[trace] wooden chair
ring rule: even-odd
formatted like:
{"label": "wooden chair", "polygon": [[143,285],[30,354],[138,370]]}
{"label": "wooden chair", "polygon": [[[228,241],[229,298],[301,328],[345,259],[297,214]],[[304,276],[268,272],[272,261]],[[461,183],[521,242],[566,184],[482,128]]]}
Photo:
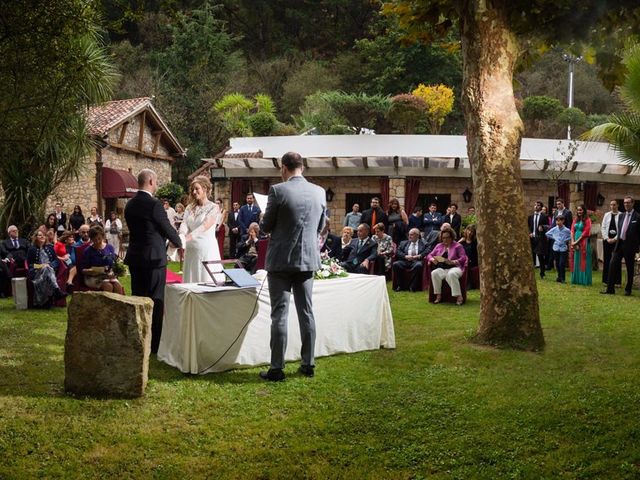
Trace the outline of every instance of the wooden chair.
{"label": "wooden chair", "polygon": [[95,289],[90,288],[84,284],[84,276],[80,267],[83,258],[84,252],[90,244],[88,243],[75,247],[76,259],[77,272],[73,282],[74,287],[74,291],[95,291]]}
{"label": "wooden chair", "polygon": [[[450,287],[445,279],[442,284],[441,301],[443,303],[456,303],[457,299],[456,297],[452,296]],[[429,303],[433,303],[436,297],[431,282],[431,265],[429,262],[423,269],[424,274],[423,277],[423,284],[424,282],[424,276],[428,275],[429,280],[428,289],[428,299]],[[461,293],[463,297],[463,301],[466,302],[467,296],[467,277],[468,271],[465,269],[459,281],[460,283]]]}

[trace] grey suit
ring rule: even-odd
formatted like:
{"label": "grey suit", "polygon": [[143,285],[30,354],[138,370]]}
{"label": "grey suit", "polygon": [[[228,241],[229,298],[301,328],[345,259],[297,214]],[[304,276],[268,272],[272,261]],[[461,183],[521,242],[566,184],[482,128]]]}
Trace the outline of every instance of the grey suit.
{"label": "grey suit", "polygon": [[303,366],[314,366],[315,324],[312,308],[313,273],[320,268],[320,257],[318,243],[318,235],[324,226],[325,192],[322,188],[309,182],[301,176],[294,176],[287,181],[271,187],[268,196],[268,203],[261,225],[261,230],[271,235],[266,258],[271,306],[271,369],[283,369],[287,342],[288,310],[292,290],[299,320],[302,343],[301,355]]}

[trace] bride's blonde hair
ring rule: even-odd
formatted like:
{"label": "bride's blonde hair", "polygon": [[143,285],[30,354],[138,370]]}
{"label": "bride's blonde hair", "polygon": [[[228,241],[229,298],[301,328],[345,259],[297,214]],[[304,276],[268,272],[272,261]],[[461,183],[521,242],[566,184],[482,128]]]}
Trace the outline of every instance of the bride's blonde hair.
{"label": "bride's blonde hair", "polygon": [[208,177],[201,175],[199,175],[194,178],[190,184],[189,189],[189,205],[193,210],[197,205],[197,201],[192,192],[194,184],[198,184],[205,190],[207,199],[210,197],[212,189],[212,185]]}

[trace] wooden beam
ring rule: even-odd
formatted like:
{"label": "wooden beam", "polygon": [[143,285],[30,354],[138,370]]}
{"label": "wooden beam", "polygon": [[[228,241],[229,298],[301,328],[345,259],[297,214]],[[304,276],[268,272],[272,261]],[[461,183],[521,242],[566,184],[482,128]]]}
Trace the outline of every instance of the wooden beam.
{"label": "wooden beam", "polygon": [[144,152],[137,149],[137,148],[126,145],[114,143],[109,143],[108,145],[113,148],[126,151],[156,159],[166,160],[172,162],[176,159],[173,157],[161,154],[149,152]]}
{"label": "wooden beam", "polygon": [[423,162],[423,167],[428,170],[430,162],[430,158],[428,157],[424,157]]}
{"label": "wooden beam", "polygon": [[368,161],[368,157],[362,157],[363,167],[367,169],[368,167],[369,169]]}
{"label": "wooden beam", "polygon": [[398,168],[399,166],[399,158],[398,156],[394,156],[393,159],[394,168]]}
{"label": "wooden beam", "polygon": [[245,163],[246,168],[251,169],[252,169],[252,167],[249,162],[247,158],[243,159],[244,165]]}
{"label": "wooden beam", "polygon": [[129,122],[124,122],[122,125],[120,133],[119,142],[117,143],[123,144]]}
{"label": "wooden beam", "polygon": [[573,161],[573,163],[571,167],[570,172],[573,172],[577,169],[578,163],[577,161]]}
{"label": "wooden beam", "polygon": [[310,168],[308,167],[308,163],[307,158],[303,158],[303,165],[305,169],[306,169]]}
{"label": "wooden beam", "polygon": [[548,159],[544,159],[544,163],[543,166],[542,171],[546,171],[548,169],[550,165],[550,161]]}
{"label": "wooden beam", "polygon": [[154,143],[152,151],[152,153],[156,153],[159,146],[160,140],[163,132],[161,131],[157,132],[154,132]]}
{"label": "wooden beam", "polygon": [[331,158],[332,164],[334,168],[339,168],[337,160],[337,159],[335,156]]}
{"label": "wooden beam", "polygon": [[144,130],[146,122],[146,111],[143,111],[140,115],[140,125],[139,132],[138,145],[138,149],[141,153],[143,151],[144,139]]}
{"label": "wooden beam", "polygon": [[600,174],[604,173],[605,170],[607,166],[607,164],[602,164],[602,165],[598,172]]}
{"label": "wooden beam", "polygon": [[629,165],[627,167],[627,172],[623,175],[625,176],[629,175],[633,170],[633,166]]}
{"label": "wooden beam", "polygon": [[459,168],[461,159],[459,157],[455,157],[454,162],[454,169],[458,169]]}
{"label": "wooden beam", "polygon": [[276,169],[280,169],[281,168],[279,164],[278,159],[274,157],[273,159],[272,157],[272,162],[274,166]]}

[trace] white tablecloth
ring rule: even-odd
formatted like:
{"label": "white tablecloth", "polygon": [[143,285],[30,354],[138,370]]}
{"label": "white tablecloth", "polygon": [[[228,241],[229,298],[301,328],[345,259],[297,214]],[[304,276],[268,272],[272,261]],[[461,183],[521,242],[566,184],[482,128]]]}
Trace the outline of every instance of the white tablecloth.
{"label": "white tablecloth", "polygon": [[[270,306],[267,280],[262,286],[255,289],[244,289],[207,287],[194,284],[168,284],[165,292],[165,315],[158,359],[187,373],[200,374],[270,363]],[[313,291],[313,307],[316,323],[316,357],[383,348],[395,348],[395,337],[392,314],[384,277],[352,274],[348,277],[315,281]],[[289,316],[287,361],[299,360],[301,344],[297,317],[292,295]],[[261,282],[265,276],[264,271],[255,275]]]}

